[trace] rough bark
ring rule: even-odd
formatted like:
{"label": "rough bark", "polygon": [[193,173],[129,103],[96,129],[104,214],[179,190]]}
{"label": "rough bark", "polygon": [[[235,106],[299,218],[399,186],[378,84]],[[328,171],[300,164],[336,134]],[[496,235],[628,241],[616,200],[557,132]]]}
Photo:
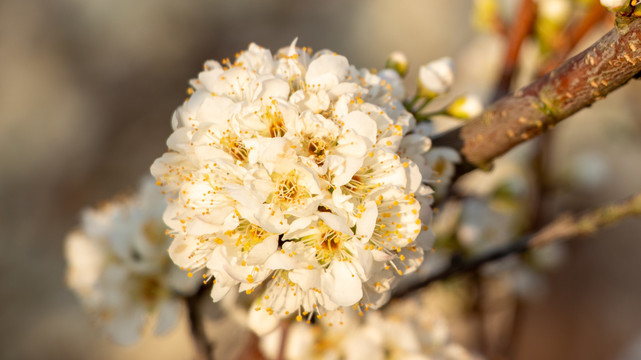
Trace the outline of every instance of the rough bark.
{"label": "rough bark", "polygon": [[434,146],[449,146],[460,150],[466,162],[477,167],[486,167],[494,159],[517,145],[546,131],[573,114],[599,100],[626,83],[641,71],[641,19],[619,19],[617,27],[608,33],[590,47],[529,85],[499,100],[487,108],[480,116],[463,126],[433,139]]}

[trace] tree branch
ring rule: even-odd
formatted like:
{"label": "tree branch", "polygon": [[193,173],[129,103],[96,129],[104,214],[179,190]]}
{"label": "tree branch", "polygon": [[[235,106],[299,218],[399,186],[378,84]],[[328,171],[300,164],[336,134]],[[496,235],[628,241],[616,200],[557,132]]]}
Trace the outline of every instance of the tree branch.
{"label": "tree branch", "polygon": [[213,345],[208,339],[204,327],[204,317],[200,310],[199,304],[203,294],[209,293],[207,292],[212,288],[208,286],[202,286],[197,293],[191,296],[185,298],[188,312],[189,325],[195,351],[195,360],[214,360]]}
{"label": "tree branch", "polygon": [[641,192],[625,201],[596,209],[588,212],[581,216],[563,215],[534,234],[528,235],[504,246],[500,247],[474,258],[467,260],[454,259],[449,266],[419,282],[393,292],[393,298],[403,297],[434,282],[446,279],[459,274],[473,271],[488,263],[502,259],[508,256],[525,252],[531,249],[543,246],[555,242],[591,234],[604,227],[615,223],[627,217],[634,216],[641,216]]}
{"label": "tree branch", "polygon": [[504,57],[503,66],[503,70],[496,87],[493,99],[497,99],[505,95],[509,92],[514,74],[517,68],[521,46],[526,37],[530,34],[533,26],[536,15],[536,5],[534,0],[522,0],[517,18],[512,22],[510,31],[507,35],[507,46]]}
{"label": "tree branch", "polygon": [[[493,159],[519,144],[544,132],[578,111],[590,105],[626,83],[641,71],[641,19],[634,19],[626,22],[624,18],[619,25],[586,50],[567,61],[561,66],[511,95],[504,97],[489,107],[480,116],[461,127],[434,138],[433,145],[452,147],[460,151],[469,169],[470,165],[478,167],[487,167]],[[462,171],[468,171],[463,164]]]}

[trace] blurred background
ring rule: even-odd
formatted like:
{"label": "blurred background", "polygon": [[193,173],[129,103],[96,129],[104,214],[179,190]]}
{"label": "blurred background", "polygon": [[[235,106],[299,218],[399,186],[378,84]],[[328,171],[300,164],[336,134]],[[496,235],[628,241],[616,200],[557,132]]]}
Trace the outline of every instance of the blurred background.
{"label": "blurred background", "polygon": [[[504,48],[502,38],[473,29],[472,1],[365,0],[308,2],[289,0],[267,1],[83,0],[0,0],[0,227],[3,231],[0,250],[0,359],[131,359],[136,358],[189,359],[192,355],[185,324],[165,338],[147,337],[134,347],[120,348],[101,336],[65,284],[64,235],[78,223],[81,209],[96,205],[117,194],[133,191],[155,158],[165,152],[171,113],[185,98],[188,81],[199,72],[205,60],[229,57],[253,42],[274,50],[290,44],[293,39],[316,50],[328,48],[344,55],[358,67],[381,68],[391,50],[403,50],[411,62],[406,88],[413,89],[419,65],[447,54],[454,57],[459,71],[453,95],[473,91],[488,100],[498,75]],[[514,359],[641,359],[641,221],[636,218],[569,244],[565,261],[547,276],[544,294],[524,304],[514,343]],[[550,218],[560,211],[576,211],[622,198],[641,190],[641,104],[638,99],[641,87],[636,81],[553,129],[547,179],[561,185],[544,205]],[[595,27],[577,48],[585,47],[610,28],[606,23]]]}

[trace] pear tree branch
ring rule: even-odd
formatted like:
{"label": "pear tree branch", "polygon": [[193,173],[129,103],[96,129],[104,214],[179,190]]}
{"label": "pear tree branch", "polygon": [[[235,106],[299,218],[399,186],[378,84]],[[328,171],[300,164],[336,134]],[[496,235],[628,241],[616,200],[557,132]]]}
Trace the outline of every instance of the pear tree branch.
{"label": "pear tree branch", "polygon": [[197,293],[186,298],[185,299],[187,307],[189,326],[194,347],[195,355],[195,360],[214,360],[214,345],[208,340],[204,325],[204,317],[200,308],[202,298],[212,289],[208,286],[202,286]]}
{"label": "pear tree branch", "polygon": [[625,218],[633,216],[641,216],[641,192],[627,200],[592,210],[580,216],[566,214],[559,217],[533,234],[528,235],[506,245],[487,252],[471,259],[454,261],[448,266],[423,280],[402,289],[395,290],[392,296],[395,298],[404,296],[437,281],[443,280],[462,273],[473,271],[488,263],[502,259],[511,255],[523,253],[529,250],[547,245],[552,243],[592,234],[604,227],[614,224]]}
{"label": "pear tree branch", "polygon": [[558,123],[617,89],[639,74],[641,70],[641,19],[619,17],[616,27],[587,49],[532,83],[510,95],[504,97],[488,107],[482,114],[465,125],[433,139],[434,146],[446,146],[460,150],[465,162],[458,170],[459,174],[477,167],[486,167],[491,164],[492,160],[519,144],[536,136],[552,128]]}

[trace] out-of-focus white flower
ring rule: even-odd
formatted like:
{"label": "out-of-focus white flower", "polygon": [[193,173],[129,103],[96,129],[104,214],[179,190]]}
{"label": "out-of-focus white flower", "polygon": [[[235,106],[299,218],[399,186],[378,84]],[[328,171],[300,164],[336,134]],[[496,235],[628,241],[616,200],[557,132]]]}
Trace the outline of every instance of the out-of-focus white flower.
{"label": "out-of-focus white flower", "polygon": [[559,23],[566,21],[571,14],[573,5],[571,0],[538,0],[538,12],[539,16],[543,17],[548,21]]}
{"label": "out-of-focus white flower", "polygon": [[189,279],[171,263],[166,251],[170,239],[165,234],[165,228],[162,222],[162,215],[165,205],[164,199],[154,184],[153,179],[149,178],[143,184],[139,193],[132,197],[108,203],[97,209],[88,209],[83,212],[80,228],[67,236],[65,253],[68,264],[67,275],[67,284],[80,298],[85,306],[98,320],[110,337],[120,344],[132,344],[139,338],[148,317],[157,313],[156,334],[165,334],[176,324],[181,308],[180,296],[194,293],[202,282],[196,278]]}
{"label": "out-of-focus white flower", "polygon": [[[434,224],[432,228],[437,239],[434,254],[445,258],[453,248],[472,257],[507,244],[520,238],[530,216],[530,203],[535,190],[532,175],[523,165],[531,162],[532,148],[522,148],[495,162],[494,168],[489,172],[469,173],[457,183],[457,191],[465,197],[461,200],[453,201],[443,205],[440,212],[436,214]],[[540,295],[545,289],[545,283],[539,271],[555,267],[563,256],[563,248],[556,243],[548,247],[533,250],[523,257],[511,257],[485,266],[482,273],[496,280],[507,290],[520,297],[534,297]],[[430,264],[438,262],[438,259],[428,259]]]}
{"label": "out-of-focus white flower", "polygon": [[[174,263],[188,270],[206,269],[207,276],[215,278],[212,291],[212,300],[217,301],[233,289],[251,294],[259,285],[262,294],[252,308],[267,314],[308,316],[321,315],[348,306],[375,308],[387,301],[391,283],[396,275],[414,271],[423,259],[423,248],[415,245],[429,237],[428,231],[422,232],[421,219],[430,219],[431,192],[422,183],[421,171],[403,150],[403,137],[416,125],[413,116],[405,110],[401,100],[404,94],[399,73],[386,69],[376,74],[350,65],[345,57],[329,51],[312,52],[293,43],[272,56],[270,51],[253,44],[232,63],[208,61],[196,80],[192,81],[193,93],[175,113],[172,121],[174,132],[167,141],[169,151],[153,163],[151,171],[171,200],[163,216],[173,239],[169,252]],[[423,143],[423,152],[429,148],[429,140],[416,134],[416,143]],[[263,321],[254,321],[262,330]]]}
{"label": "out-of-focus white flower", "polygon": [[398,51],[394,51],[388,55],[385,66],[386,68],[395,70],[402,78],[406,75],[408,68],[408,60],[406,56],[403,52]]}
{"label": "out-of-focus white flower", "polygon": [[481,100],[478,96],[472,95],[465,95],[457,98],[446,108],[446,114],[457,118],[464,119],[468,119],[473,118],[481,114],[483,110],[483,104]]}
{"label": "out-of-focus white flower", "polygon": [[[423,183],[429,183],[431,187],[435,189],[437,197],[442,195],[448,189],[455,171],[455,165],[461,162],[460,154],[452,148],[444,147],[430,147],[429,151],[421,153],[416,153],[412,158],[418,166],[423,178]],[[425,122],[421,122],[414,128],[414,134],[430,138],[435,132],[433,124]]]}
{"label": "out-of-focus white flower", "polygon": [[[403,359],[422,360],[440,359],[445,360],[466,360],[479,359],[460,346],[452,342],[447,324],[443,317],[426,309],[414,300],[406,300],[395,304],[381,312],[373,312],[362,318],[347,314],[342,319],[341,327],[324,319],[313,325],[295,323],[291,325],[287,333],[286,347],[284,351],[284,359],[291,360],[314,359],[381,360]],[[260,347],[264,355],[269,359],[277,359],[283,331],[275,331],[260,338]]]}
{"label": "out-of-focus white flower", "polygon": [[569,161],[571,161],[565,172],[569,185],[586,190],[594,190],[603,185],[609,173],[609,168],[608,161],[602,153],[592,150],[583,151],[573,155]]}
{"label": "out-of-focus white flower", "polygon": [[448,92],[454,81],[454,64],[451,58],[447,57],[444,57],[428,63],[419,68],[418,89],[418,95],[430,99]]}
{"label": "out-of-focus white flower", "polygon": [[617,11],[629,5],[630,5],[630,0],[600,0],[600,1],[603,6],[608,8],[613,11]]}

